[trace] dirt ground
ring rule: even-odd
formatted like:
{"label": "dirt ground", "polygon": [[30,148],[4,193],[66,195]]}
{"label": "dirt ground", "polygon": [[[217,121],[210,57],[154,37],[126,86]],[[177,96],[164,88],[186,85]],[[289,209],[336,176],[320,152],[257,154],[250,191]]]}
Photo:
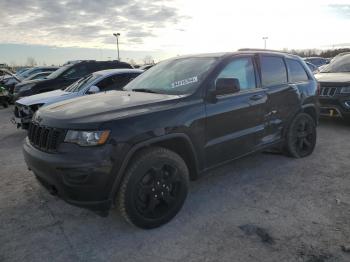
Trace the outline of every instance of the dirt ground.
{"label": "dirt ground", "polygon": [[318,143],[314,154],[308,158],[297,160],[280,155],[261,153],[238,160],[213,171],[205,177],[191,184],[190,193],[184,207],[174,220],[160,228],[152,230],[141,230],[127,224],[115,210],[106,218],[100,217],[89,211],[71,206],[48,194],[36,181],[32,173],[28,171],[22,157],[21,144],[26,135],[25,131],[17,130],[9,121],[12,111],[11,107],[7,109],[0,108],[0,261],[245,261],[305,261],[312,262],[335,261],[350,261],[350,253],[346,252],[350,245],[350,125],[340,121],[328,120],[321,121],[318,131]]}

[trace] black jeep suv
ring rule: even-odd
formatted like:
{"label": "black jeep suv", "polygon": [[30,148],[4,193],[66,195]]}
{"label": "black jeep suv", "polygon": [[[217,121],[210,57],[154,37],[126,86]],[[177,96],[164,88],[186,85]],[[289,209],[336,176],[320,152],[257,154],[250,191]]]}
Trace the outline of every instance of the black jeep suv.
{"label": "black jeep suv", "polygon": [[114,61],[105,61],[83,60],[76,63],[68,64],[60,68],[54,72],[44,79],[27,81],[17,84],[14,89],[13,93],[14,101],[18,100],[20,98],[32,95],[65,88],[72,84],[81,78],[90,74],[94,72],[108,69],[127,68],[133,68],[130,64],[124,62]]}
{"label": "black jeep suv", "polygon": [[321,107],[320,111],[322,116],[334,117],[343,118],[350,120],[350,54],[346,54],[341,56],[337,57],[326,67],[322,70],[319,74],[315,75],[321,86],[320,91],[320,99],[319,97]]}
{"label": "black jeep suv", "polygon": [[299,57],[277,52],[244,51],[232,53],[199,55],[174,58],[158,64],[128,84],[123,90],[88,96],[54,104],[38,110],[34,116],[24,146],[25,161],[40,182],[52,192],[72,204],[98,211],[106,211],[117,204],[125,218],[133,224],[142,228],[153,228],[166,223],[178,213],[186,198],[190,180],[195,180],[211,168],[256,151],[274,147],[284,148],[290,156],[300,158],[312,154],[316,143],[316,129],[319,113],[317,90],[317,83],[307,66]]}

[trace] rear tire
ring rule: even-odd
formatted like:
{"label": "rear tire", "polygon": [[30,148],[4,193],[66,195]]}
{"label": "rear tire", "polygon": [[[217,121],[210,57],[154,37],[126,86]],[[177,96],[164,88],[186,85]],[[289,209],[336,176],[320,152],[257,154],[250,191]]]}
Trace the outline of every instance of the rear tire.
{"label": "rear tire", "polygon": [[164,148],[156,147],[152,147],[147,149],[140,151],[132,161],[127,170],[117,197],[119,208],[124,218],[130,223],[138,227],[145,229],[149,229],[158,227],[170,221],[180,210],[183,205],[187,195],[189,184],[189,171],[184,161],[179,155],[172,151]]}
{"label": "rear tire", "polygon": [[313,118],[309,115],[305,113],[300,113],[293,119],[287,131],[285,148],[289,156],[296,158],[300,158],[305,157],[311,155],[314,150],[316,143],[317,137],[316,124]]}

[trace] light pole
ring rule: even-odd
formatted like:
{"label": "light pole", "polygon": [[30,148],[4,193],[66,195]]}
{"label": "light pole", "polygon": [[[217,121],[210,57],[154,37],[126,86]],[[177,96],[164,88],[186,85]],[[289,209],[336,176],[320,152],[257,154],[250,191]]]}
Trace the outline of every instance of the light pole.
{"label": "light pole", "polygon": [[266,43],[268,39],[268,37],[262,37],[262,38],[264,41],[264,49],[266,49]]}
{"label": "light pole", "polygon": [[114,33],[113,35],[116,37],[117,41],[117,47],[118,57],[118,61],[120,61],[119,50],[119,39],[120,33]]}

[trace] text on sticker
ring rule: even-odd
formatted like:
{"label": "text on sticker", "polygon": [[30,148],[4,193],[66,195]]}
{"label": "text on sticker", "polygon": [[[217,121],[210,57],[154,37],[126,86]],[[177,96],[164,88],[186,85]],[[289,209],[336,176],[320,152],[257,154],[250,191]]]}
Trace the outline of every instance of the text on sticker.
{"label": "text on sticker", "polygon": [[194,77],[193,77],[182,80],[174,82],[171,85],[171,87],[174,88],[186,85],[193,83],[199,82],[198,81],[198,77],[196,76]]}

